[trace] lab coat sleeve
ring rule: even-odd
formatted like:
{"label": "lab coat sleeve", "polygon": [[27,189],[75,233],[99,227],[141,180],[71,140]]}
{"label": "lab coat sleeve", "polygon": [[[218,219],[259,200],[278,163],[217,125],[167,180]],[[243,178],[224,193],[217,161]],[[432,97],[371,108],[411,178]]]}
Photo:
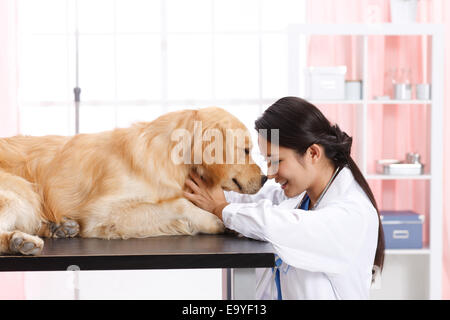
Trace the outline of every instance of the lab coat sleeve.
{"label": "lab coat sleeve", "polygon": [[275,204],[277,204],[288,198],[284,194],[284,192],[278,184],[267,182],[257,193],[252,195],[248,194],[242,194],[237,192],[229,191],[224,191],[227,202],[232,203],[251,203],[260,201],[262,199],[268,199]]}
{"label": "lab coat sleeve", "polygon": [[367,226],[367,218],[368,212],[350,201],[346,203],[342,201],[336,204],[329,204],[324,208],[312,211],[306,211],[298,209],[288,209],[273,205],[270,200],[261,200],[256,203],[241,204],[233,203],[225,207],[222,214],[225,226],[251,238],[271,242],[277,254],[287,263],[292,266],[313,272],[324,272],[332,274],[342,273],[356,257],[362,245]]}

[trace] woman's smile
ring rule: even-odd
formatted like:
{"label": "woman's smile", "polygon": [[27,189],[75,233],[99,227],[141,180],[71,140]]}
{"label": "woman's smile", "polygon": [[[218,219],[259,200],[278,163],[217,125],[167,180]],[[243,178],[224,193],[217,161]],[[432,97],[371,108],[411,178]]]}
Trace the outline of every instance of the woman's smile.
{"label": "woman's smile", "polygon": [[286,179],[277,179],[279,178],[275,179],[275,182],[280,184],[281,188],[284,189],[285,189],[287,184],[288,184],[288,180]]}

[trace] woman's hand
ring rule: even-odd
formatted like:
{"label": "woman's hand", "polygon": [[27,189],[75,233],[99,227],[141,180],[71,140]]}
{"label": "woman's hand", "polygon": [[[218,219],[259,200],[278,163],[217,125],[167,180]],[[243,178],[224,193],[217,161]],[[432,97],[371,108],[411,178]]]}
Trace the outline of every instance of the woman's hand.
{"label": "woman's hand", "polygon": [[207,187],[205,183],[197,173],[191,172],[189,177],[185,183],[188,188],[188,192],[184,192],[184,196],[189,200],[199,207],[218,216],[222,221],[222,211],[225,206],[228,205],[225,196],[223,189],[219,186]]}

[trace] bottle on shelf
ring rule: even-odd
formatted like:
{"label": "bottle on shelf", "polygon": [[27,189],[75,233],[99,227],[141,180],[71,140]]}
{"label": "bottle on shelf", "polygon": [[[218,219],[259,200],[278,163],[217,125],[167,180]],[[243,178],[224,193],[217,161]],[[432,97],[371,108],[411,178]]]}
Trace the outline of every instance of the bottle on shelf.
{"label": "bottle on shelf", "polygon": [[398,81],[395,82],[394,87],[394,99],[397,100],[411,100],[412,98],[411,74],[411,70],[408,68],[402,68],[398,69]]}

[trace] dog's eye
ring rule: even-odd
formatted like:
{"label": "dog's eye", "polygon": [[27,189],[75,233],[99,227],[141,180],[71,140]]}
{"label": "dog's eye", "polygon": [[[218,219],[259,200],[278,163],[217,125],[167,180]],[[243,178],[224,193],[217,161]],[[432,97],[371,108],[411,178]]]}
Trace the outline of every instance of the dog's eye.
{"label": "dog's eye", "polygon": [[247,154],[248,156],[249,152],[249,148],[245,148],[245,154]]}

